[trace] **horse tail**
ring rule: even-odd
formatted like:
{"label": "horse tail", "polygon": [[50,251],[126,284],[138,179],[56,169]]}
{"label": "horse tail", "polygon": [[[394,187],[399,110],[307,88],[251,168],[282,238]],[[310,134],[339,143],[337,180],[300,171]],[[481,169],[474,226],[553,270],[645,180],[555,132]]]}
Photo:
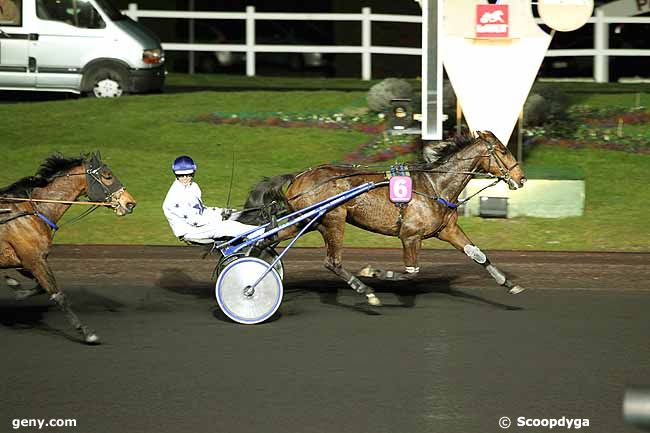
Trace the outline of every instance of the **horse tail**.
{"label": "horse tail", "polygon": [[284,213],[289,210],[288,202],[283,191],[284,186],[289,183],[295,178],[295,174],[285,174],[272,177],[265,177],[251,189],[241,214],[237,219],[237,221],[247,224],[259,225],[269,221],[270,216]]}

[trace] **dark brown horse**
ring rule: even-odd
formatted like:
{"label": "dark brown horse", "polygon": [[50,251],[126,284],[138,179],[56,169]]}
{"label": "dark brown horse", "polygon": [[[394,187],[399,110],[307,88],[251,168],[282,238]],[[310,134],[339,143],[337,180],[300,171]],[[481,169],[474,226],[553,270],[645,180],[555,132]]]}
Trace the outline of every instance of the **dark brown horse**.
{"label": "dark brown horse", "polygon": [[4,209],[0,217],[0,269],[16,268],[23,275],[36,280],[38,286],[29,290],[22,289],[18,281],[5,274],[5,279],[9,286],[16,290],[16,298],[23,299],[32,295],[46,292],[61,308],[70,322],[83,336],[86,343],[95,344],[99,342],[98,336],[90,329],[82,324],[57,284],[47,259],[58,221],[78,197],[85,193],[92,201],[112,208],[119,217],[132,212],[136,201],[125,189],[109,167],[102,162],[98,153],[87,157],[67,158],[57,154],[47,158],[34,176],[24,178],[7,187],[0,189],[0,208]]}
{"label": "dark brown horse", "polygon": [[[511,295],[525,290],[508,280],[471,241],[457,224],[457,207],[459,195],[471,178],[482,173],[507,182],[511,190],[523,186],[525,180],[523,171],[507,148],[490,132],[479,132],[476,138],[464,136],[426,148],[424,163],[408,165],[412,181],[414,194],[410,202],[400,207],[390,201],[387,187],[379,187],[357,197],[327,212],[315,227],[322,234],[327,250],[326,267],[344,280],[356,291],[365,294],[371,306],[381,304],[371,289],[342,266],[342,252],[345,222],[370,231],[398,237],[402,240],[405,272],[394,272],[368,268],[360,275],[395,280],[413,278],[419,271],[418,256],[422,240],[435,237],[448,242],[485,268],[498,284],[506,287]],[[296,174],[284,175],[264,180],[252,189],[244,208],[252,209],[267,205],[273,201],[281,203],[290,211],[301,209],[366,182],[380,183],[385,180],[385,172],[349,166],[325,165]],[[260,224],[260,210],[243,213],[239,221]],[[292,226],[279,232],[277,242],[295,235],[300,227]],[[288,188],[283,193],[283,187],[288,184]]]}

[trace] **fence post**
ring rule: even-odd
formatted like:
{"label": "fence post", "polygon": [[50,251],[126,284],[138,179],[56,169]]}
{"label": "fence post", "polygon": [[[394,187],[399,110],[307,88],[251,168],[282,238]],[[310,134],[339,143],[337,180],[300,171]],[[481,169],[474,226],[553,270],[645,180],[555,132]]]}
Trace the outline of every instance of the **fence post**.
{"label": "fence post", "polygon": [[138,21],[138,7],[137,3],[129,3],[128,6],[128,10],[127,14],[129,17],[135,21]]}
{"label": "fence post", "polygon": [[255,63],[255,7],[253,6],[246,6],[246,44],[247,48],[246,55],[246,72],[247,76],[255,76],[256,72]]}
{"label": "fence post", "polygon": [[609,25],[603,19],[605,16],[601,8],[597,8],[595,12],[596,21],[594,24],[594,46],[596,50],[596,53],[594,57],[594,78],[596,82],[600,83],[609,82],[609,60],[608,55],[603,51],[609,49]]}
{"label": "fence post", "polygon": [[[196,66],[195,62],[196,56],[195,58],[195,53],[192,49],[188,54],[188,73],[194,75]],[[189,43],[194,45],[195,41],[195,19],[191,18],[188,23]],[[189,0],[189,10],[194,13],[195,10],[195,0]]]}
{"label": "fence post", "polygon": [[362,10],[362,80],[370,80],[372,73],[371,53],[372,37],[371,7],[363,7]]}

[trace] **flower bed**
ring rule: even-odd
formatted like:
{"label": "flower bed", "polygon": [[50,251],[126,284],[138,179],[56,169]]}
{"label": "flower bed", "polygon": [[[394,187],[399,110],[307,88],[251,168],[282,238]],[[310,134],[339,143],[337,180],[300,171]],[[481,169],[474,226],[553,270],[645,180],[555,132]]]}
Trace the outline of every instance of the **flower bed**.
{"label": "flower bed", "polygon": [[533,142],[541,142],[575,148],[590,147],[641,153],[650,153],[650,136],[646,131],[639,132],[639,125],[647,125],[650,121],[650,111],[642,107],[631,109],[614,107],[596,108],[585,106],[577,106],[568,110],[564,119],[554,121],[541,127],[526,129],[526,136],[533,138]]}
{"label": "flower bed", "polygon": [[211,113],[198,115],[193,121],[210,123],[216,125],[238,125],[254,127],[259,126],[268,126],[288,128],[308,128],[345,129],[359,132],[373,136],[360,146],[342,159],[347,162],[368,163],[388,161],[400,156],[420,151],[419,136],[409,135],[396,135],[387,133],[383,114],[375,114],[364,112],[353,114],[342,113],[310,114],[276,112],[277,113],[256,113],[252,114],[232,113]]}

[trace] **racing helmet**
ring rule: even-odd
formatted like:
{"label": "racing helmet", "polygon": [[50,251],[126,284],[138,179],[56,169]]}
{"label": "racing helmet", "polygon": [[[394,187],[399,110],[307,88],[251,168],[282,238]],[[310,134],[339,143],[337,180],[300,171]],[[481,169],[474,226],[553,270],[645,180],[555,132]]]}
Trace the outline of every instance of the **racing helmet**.
{"label": "racing helmet", "polygon": [[191,174],[195,172],[197,168],[196,164],[191,157],[183,155],[175,159],[172,165],[172,170],[176,175],[180,175]]}

